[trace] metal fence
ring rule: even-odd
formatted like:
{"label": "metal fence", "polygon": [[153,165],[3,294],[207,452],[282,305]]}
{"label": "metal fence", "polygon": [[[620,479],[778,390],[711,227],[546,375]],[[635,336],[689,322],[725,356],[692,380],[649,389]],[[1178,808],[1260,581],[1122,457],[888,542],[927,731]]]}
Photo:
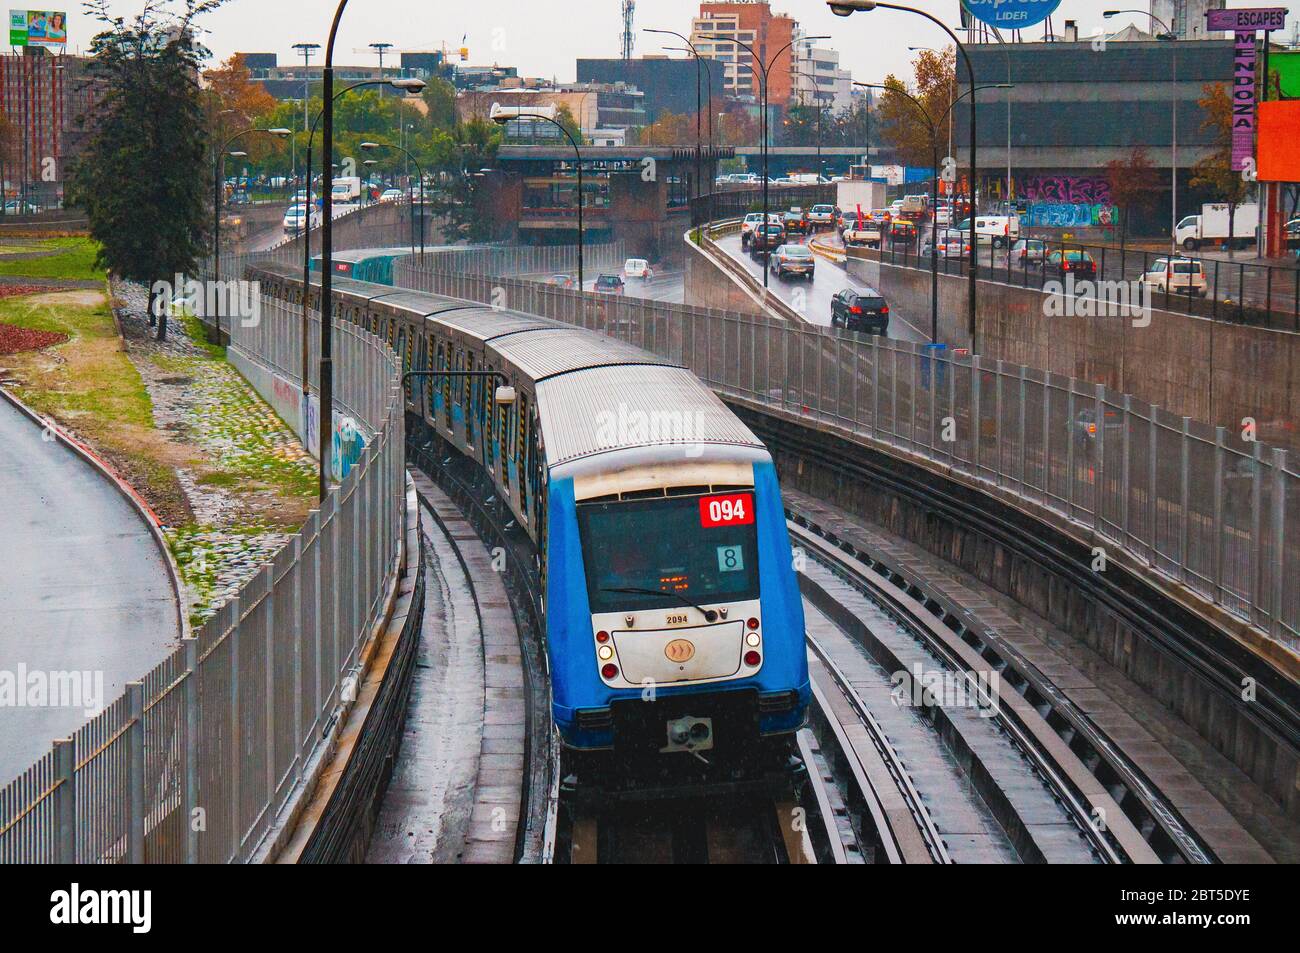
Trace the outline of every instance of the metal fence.
{"label": "metal fence", "polygon": [[408,260],[395,267],[395,282],[401,286],[522,310],[608,334],[685,365],[718,392],[777,408],[928,460],[1066,518],[1294,649],[1300,644],[1300,475],[1285,451],[1255,443],[1091,383],[1000,361],[985,366],[977,356],[932,356],[917,344],[705,308],[569,290],[527,280],[421,269]]}
{"label": "metal fence", "polygon": [[[336,330],[336,396],[341,406],[374,434],[357,465],[275,558],[166,659],[68,739],[54,742],[53,750],[0,791],[0,863],[224,862],[248,860],[293,792],[332,723],[337,705],[356,683],[359,650],[400,559],[404,516],[404,416],[396,358],[381,341],[355,326],[340,324]],[[258,326],[233,325],[235,346],[293,379],[302,312],[264,299]]]}

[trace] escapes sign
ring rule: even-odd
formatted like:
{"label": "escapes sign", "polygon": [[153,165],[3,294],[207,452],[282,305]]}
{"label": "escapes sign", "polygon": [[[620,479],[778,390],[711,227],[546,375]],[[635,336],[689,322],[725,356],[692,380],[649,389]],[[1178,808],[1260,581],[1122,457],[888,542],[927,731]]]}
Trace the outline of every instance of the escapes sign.
{"label": "escapes sign", "polygon": [[1251,9],[1218,9],[1207,11],[1205,15],[1207,19],[1207,32],[1225,31],[1269,31],[1285,29],[1287,8],[1253,8]]}
{"label": "escapes sign", "polygon": [[962,0],[963,8],[976,18],[990,26],[1002,29],[1019,29],[1032,26],[1044,20],[1053,13],[1060,4],[1060,0]]}

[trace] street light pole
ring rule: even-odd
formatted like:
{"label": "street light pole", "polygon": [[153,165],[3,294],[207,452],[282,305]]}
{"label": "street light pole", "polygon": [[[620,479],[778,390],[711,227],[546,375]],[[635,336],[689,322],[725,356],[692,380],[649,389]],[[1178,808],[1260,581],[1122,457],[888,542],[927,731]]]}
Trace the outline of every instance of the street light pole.
{"label": "street light pole", "polygon": [[[420,261],[423,261],[425,251],[424,224],[424,176],[422,168],[411,152],[402,146],[396,146],[374,142],[361,142],[360,148],[368,151],[383,148],[396,149],[404,154],[408,161],[415,166],[420,183],[420,208],[419,229],[420,233],[419,246]],[[414,229],[415,216],[412,214],[413,233]],[[415,247],[413,240],[412,252],[414,255]]]}
{"label": "street light pole", "polygon": [[570,132],[558,120],[542,114],[518,111],[519,107],[513,109],[507,108],[499,113],[494,105],[491,117],[493,121],[503,126],[513,120],[526,119],[547,121],[556,126],[568,140],[575,153],[577,170],[578,262],[578,286],[580,291],[584,289],[585,278],[584,271],[583,181],[582,158],[579,146]]}
{"label": "street light pole", "polygon": [[[309,64],[312,53],[321,47],[319,43],[301,42],[293,45],[293,49],[300,50],[304,58],[304,90],[303,103],[304,131],[306,131],[310,122],[309,104],[310,96]],[[311,185],[307,184],[308,190]]]}
{"label": "street light pole", "polygon": [[973,68],[968,52],[951,28],[930,13],[913,7],[876,0],[827,0],[831,11],[838,16],[846,17],[860,11],[869,11],[879,8],[909,13],[923,17],[941,28],[953,41],[965,64],[971,90],[969,159],[970,173],[970,260],[968,290],[968,333],[971,338],[971,351],[978,354],[977,319],[978,277],[978,246],[976,232],[977,132],[977,116],[975,92],[976,84]]}
{"label": "street light pole", "polygon": [[[830,39],[830,36],[820,35],[794,38],[776,51],[768,62],[764,63],[755,50],[749,45],[731,36],[708,34],[704,38],[716,41],[732,42],[749,52],[761,75],[761,148],[763,172],[763,219],[761,225],[764,235],[768,224],[769,206],[769,166],[768,161],[769,149],[768,145],[769,133],[768,111],[769,99],[769,72],[782,54],[789,50],[798,42],[809,43],[816,40]],[[762,269],[764,290],[769,287],[768,270],[766,266]]]}
{"label": "street light pole", "polygon": [[[1103,11],[1103,17],[1107,19],[1120,14],[1134,14],[1147,16],[1151,21],[1162,29],[1163,33],[1157,39],[1170,41],[1173,45],[1171,51],[1172,94],[1171,105],[1172,142],[1171,147],[1171,201],[1170,256],[1174,258],[1177,254],[1176,234],[1178,219],[1177,206],[1178,144],[1177,127],[1178,111],[1177,47],[1177,36],[1165,21],[1146,11],[1131,9]],[[1127,209],[1121,213],[1127,215]]]}
{"label": "street light pole", "polygon": [[[264,129],[248,128],[234,134],[225,141],[218,152],[216,166],[214,170],[213,268],[213,280],[219,282],[221,278],[220,269],[220,220],[222,192],[224,177],[224,162],[227,150],[238,139],[246,135],[260,133],[283,138],[292,135],[291,130],[284,128]],[[220,344],[221,326],[221,316],[218,308],[215,318],[217,344]]]}

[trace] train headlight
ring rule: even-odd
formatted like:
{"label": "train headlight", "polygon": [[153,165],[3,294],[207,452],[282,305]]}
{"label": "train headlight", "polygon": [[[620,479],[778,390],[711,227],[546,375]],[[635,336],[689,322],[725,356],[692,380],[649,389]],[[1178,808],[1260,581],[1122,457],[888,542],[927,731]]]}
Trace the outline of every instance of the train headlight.
{"label": "train headlight", "polygon": [[758,632],[751,632],[746,637],[746,644],[752,648],[757,648],[760,644],[761,638]]}
{"label": "train headlight", "polygon": [[607,645],[603,645],[598,650],[598,657],[603,661],[610,660],[613,656],[613,650],[611,646]]}

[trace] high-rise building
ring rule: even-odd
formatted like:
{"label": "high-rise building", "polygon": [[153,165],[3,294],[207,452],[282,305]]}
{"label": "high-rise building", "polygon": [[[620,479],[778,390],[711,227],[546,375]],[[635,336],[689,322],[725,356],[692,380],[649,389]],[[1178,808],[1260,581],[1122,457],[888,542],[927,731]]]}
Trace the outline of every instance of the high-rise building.
{"label": "high-rise building", "polygon": [[1201,39],[1222,37],[1222,33],[1207,33],[1205,15],[1207,11],[1225,8],[1225,0],[1151,0],[1149,10],[1152,16],[1167,24],[1170,30],[1180,39]]}
{"label": "high-rise building", "polygon": [[834,113],[840,113],[851,109],[853,102],[853,89],[851,72],[840,68],[838,51],[813,46],[809,43],[795,43],[795,52],[792,103],[811,106],[820,105]]}
{"label": "high-rise building", "polygon": [[756,100],[760,99],[762,78],[752,55],[741,43],[751,48],[763,66],[768,66],[768,102],[774,106],[788,104],[793,90],[793,58],[790,45],[797,35],[797,22],[785,14],[773,14],[768,0],[706,0],[700,4],[699,16],[692,20],[691,41],[701,55],[722,61],[725,65],[724,89],[728,95]]}

